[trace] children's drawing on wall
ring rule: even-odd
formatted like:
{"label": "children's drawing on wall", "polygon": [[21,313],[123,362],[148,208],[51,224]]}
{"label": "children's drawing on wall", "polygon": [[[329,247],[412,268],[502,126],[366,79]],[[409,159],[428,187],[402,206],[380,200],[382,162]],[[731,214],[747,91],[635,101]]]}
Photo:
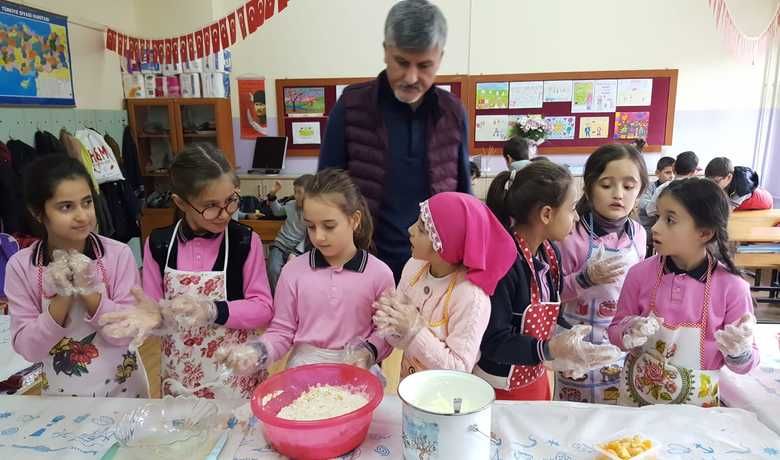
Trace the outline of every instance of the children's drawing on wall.
{"label": "children's drawing on wall", "polygon": [[503,109],[509,107],[509,82],[499,82],[497,83],[477,83],[476,96],[477,94],[476,107],[477,110],[492,109]]}
{"label": "children's drawing on wall", "polygon": [[649,131],[649,112],[616,112],[615,117],[615,126],[614,139],[646,139]]}
{"label": "children's drawing on wall", "polygon": [[284,88],[284,102],[286,115],[290,117],[314,117],[323,116],[325,112],[325,90],[321,87],[302,87],[298,88]]}

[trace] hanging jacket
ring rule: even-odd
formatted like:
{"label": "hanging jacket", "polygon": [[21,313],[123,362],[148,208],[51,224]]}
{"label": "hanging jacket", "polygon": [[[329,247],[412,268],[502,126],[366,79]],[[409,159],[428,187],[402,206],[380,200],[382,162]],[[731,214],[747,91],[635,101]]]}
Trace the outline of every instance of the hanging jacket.
{"label": "hanging jacket", "polygon": [[104,140],[109,147],[110,147],[113,152],[115,157],[119,163],[122,170],[124,170],[122,152],[117,142],[113,137],[106,133],[104,136]]}
{"label": "hanging jacket", "polygon": [[36,159],[38,155],[34,148],[22,141],[14,139],[11,139],[6,145],[11,154],[13,167],[16,173],[21,177],[25,167]]}
{"label": "hanging jacket", "polygon": [[62,143],[50,132],[38,130],[35,134],[34,138],[35,148],[39,156],[42,156],[52,154],[68,154]]}
{"label": "hanging jacket", "polygon": [[138,197],[143,189],[143,180],[138,160],[138,154],[136,145],[129,127],[125,127],[122,140],[122,155],[124,167],[123,169],[125,178]]}
{"label": "hanging jacket", "polygon": [[139,212],[135,196],[125,180],[106,183],[100,185],[100,191],[101,195],[106,201],[109,216],[114,230],[112,238],[125,243],[132,238],[140,235],[140,231],[138,223],[139,216]]}
{"label": "hanging jacket", "polygon": [[22,194],[21,179],[14,169],[11,154],[4,143],[0,142],[0,198],[0,231],[8,233],[15,233],[25,231],[25,209]]}

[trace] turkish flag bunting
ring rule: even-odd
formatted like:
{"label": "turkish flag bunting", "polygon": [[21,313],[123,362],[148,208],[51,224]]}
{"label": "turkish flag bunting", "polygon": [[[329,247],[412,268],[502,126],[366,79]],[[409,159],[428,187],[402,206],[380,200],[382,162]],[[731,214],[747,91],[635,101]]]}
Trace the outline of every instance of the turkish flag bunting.
{"label": "turkish flag bunting", "polygon": [[219,52],[221,50],[220,35],[220,27],[218,21],[210,26],[211,40],[211,50],[212,54]]}
{"label": "turkish flag bunting", "polygon": [[106,49],[112,51],[116,51],[116,44],[117,36],[116,32],[111,29],[107,29],[106,42]]}
{"label": "turkish flag bunting", "polygon": [[202,30],[199,30],[194,33],[196,54],[198,58],[200,58],[204,57],[204,53],[203,38]]}
{"label": "turkish flag bunting", "polygon": [[172,39],[165,39],[164,42],[164,48],[165,64],[172,64],[173,62],[172,45]]}
{"label": "turkish flag bunting", "polygon": [[265,0],[264,4],[264,8],[265,18],[267,20],[271,18],[274,14],[275,10],[275,0]]}
{"label": "turkish flag bunting", "polygon": [[226,49],[230,47],[229,36],[227,26],[227,18],[222,18],[219,22],[220,35],[221,41],[222,49]]}
{"label": "turkish flag bunting", "polygon": [[131,38],[130,41],[130,53],[132,57],[132,59],[136,61],[137,63],[140,59],[139,44],[139,39],[135,38]]}
{"label": "turkish flag bunting", "polygon": [[186,37],[187,48],[189,61],[196,59],[195,47],[194,42],[194,38],[193,34],[187,34]]}
{"label": "turkish flag bunting", "polygon": [[203,41],[204,56],[208,56],[212,54],[211,49],[212,45],[211,38],[210,27],[208,26],[202,29]]}
{"label": "turkish flag bunting", "polygon": [[125,54],[124,52],[125,50],[125,37],[123,34],[119,33],[117,35],[117,53],[122,56],[126,55]]}
{"label": "turkish flag bunting", "polygon": [[228,30],[229,35],[230,39],[230,46],[236,43],[237,38],[236,21],[236,16],[234,11],[227,16]]}
{"label": "turkish flag bunting", "polygon": [[154,60],[155,63],[164,64],[164,46],[165,40],[153,40],[154,55],[155,53]]}
{"label": "turkish flag bunting", "polygon": [[288,5],[289,0],[278,0],[278,11],[281,13]]}
{"label": "turkish flag bunting", "polygon": [[187,45],[187,41],[185,36],[181,36],[180,38],[179,36],[179,47],[180,59],[182,63],[183,63],[189,60],[188,58]]}
{"label": "turkish flag bunting", "polygon": [[242,37],[242,39],[246,39],[248,34],[245,17],[245,9],[243,5],[236,10],[238,22]]}
{"label": "turkish flag bunting", "polygon": [[259,28],[258,17],[262,15],[262,11],[258,8],[259,6],[257,0],[249,0],[245,5],[248,33],[251,34],[253,33]]}

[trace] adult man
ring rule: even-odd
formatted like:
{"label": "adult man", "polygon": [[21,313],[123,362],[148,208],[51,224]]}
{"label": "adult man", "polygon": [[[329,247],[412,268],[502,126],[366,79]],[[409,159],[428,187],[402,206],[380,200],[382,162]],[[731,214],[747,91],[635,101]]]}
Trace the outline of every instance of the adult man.
{"label": "adult man", "polygon": [[393,5],[386,19],[384,49],[386,68],[376,79],[347,87],[330,113],[325,138],[320,152],[319,169],[335,167],[347,170],[367,200],[375,225],[374,240],[378,257],[391,267],[397,282],[410,253],[407,228],[415,222],[419,213],[419,203],[434,194],[445,191],[471,192],[468,155],[467,118],[463,106],[455,96],[433,85],[442,58],[447,32],[446,21],[439,8],[425,0],[403,0]]}

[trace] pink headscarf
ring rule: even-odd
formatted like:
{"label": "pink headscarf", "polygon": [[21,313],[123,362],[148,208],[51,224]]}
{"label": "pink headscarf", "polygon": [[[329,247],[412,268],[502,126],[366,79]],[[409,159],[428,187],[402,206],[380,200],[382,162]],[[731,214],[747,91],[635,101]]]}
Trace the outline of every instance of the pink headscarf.
{"label": "pink headscarf", "polygon": [[512,238],[486,205],[471,195],[454,192],[444,192],[435,195],[420,205],[421,212],[420,216],[433,243],[433,247],[445,261],[451,264],[463,264],[467,269],[466,278],[481,288],[489,295],[493,294],[498,283],[505,275],[517,257],[517,248]]}

